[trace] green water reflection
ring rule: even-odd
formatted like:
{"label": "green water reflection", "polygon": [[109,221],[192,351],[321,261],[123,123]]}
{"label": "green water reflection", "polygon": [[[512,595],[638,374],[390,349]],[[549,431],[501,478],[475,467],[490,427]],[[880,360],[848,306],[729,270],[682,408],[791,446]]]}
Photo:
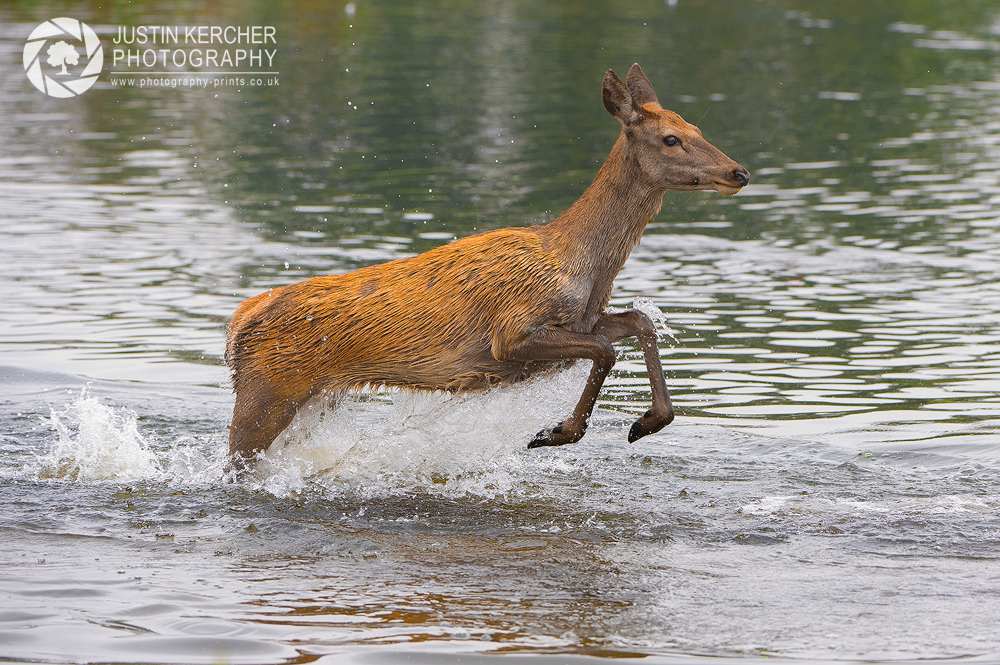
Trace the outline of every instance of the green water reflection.
{"label": "green water reflection", "polygon": [[[950,100],[936,100],[928,88],[993,79],[998,7],[992,3],[841,2],[817,8],[805,2],[647,2],[629,4],[537,2],[359,3],[350,17],[343,3],[278,2],[219,5],[215,10],[153,3],[72,10],[95,22],[116,25],[208,23],[267,24],[278,27],[280,86],[215,90],[104,89],[86,96],[85,132],[100,138],[79,142],[74,155],[78,170],[106,182],[130,182],[175,168],[177,178],[164,187],[198,183],[269,237],[295,243],[334,242],[365,235],[410,237],[414,251],[436,244],[415,238],[422,231],[463,235],[488,227],[525,224],[552,217],[574,200],[606,154],[618,131],[598,101],[602,71],[640,61],[666,104],[700,126],[711,140],[755,171],[754,184],[770,183],[784,189],[820,186],[836,179],[836,190],[889,194],[871,161],[897,157],[884,140],[982,122],[973,106],[953,115]],[[672,195],[663,221],[730,221],[727,237],[757,238],[777,221],[713,196]],[[905,157],[951,173],[971,160],[948,140],[909,144]],[[877,217],[850,220],[852,233],[892,234]],[[52,12],[18,4],[13,12],[26,22]],[[126,157],[139,147],[160,152],[138,164]],[[834,168],[793,170],[787,164],[835,163]],[[837,216],[812,214],[808,220],[828,226]],[[955,48],[914,47],[915,40],[947,46],[950,39]]]}

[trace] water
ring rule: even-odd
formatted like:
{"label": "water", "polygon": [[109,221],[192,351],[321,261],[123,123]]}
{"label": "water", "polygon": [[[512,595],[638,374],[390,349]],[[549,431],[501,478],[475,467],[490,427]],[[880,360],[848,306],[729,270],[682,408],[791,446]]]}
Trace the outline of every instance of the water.
{"label": "water", "polygon": [[[1000,655],[1000,417],[1000,295],[995,281],[1000,251],[1000,7],[994,3],[721,3],[684,0],[629,5],[501,2],[471,7],[385,3],[322,7],[294,1],[216,9],[147,4],[140,8],[0,4],[0,282],[0,424],[0,658],[13,662],[474,662],[494,659],[571,662],[589,657],[638,656],[664,663],[779,657],[809,661],[955,659],[989,663]],[[703,129],[706,137],[753,172],[752,184],[735,197],[672,192],[617,281],[612,305],[661,312],[662,357],[679,417],[662,432],[628,445],[627,427],[649,404],[639,349],[626,343],[587,437],[575,446],[527,451],[532,434],[566,416],[587,374],[585,365],[508,390],[461,397],[383,393],[358,397],[336,412],[314,403],[249,479],[232,483],[224,464],[231,396],[222,357],[225,321],[241,300],[271,286],[413,254],[476,231],[552,219],[579,195],[610,148],[617,129],[599,103],[599,81],[608,66],[622,74],[638,60],[664,102]],[[31,87],[20,65],[25,36],[43,20],[62,15],[83,19],[109,41],[115,25],[275,25],[280,86],[192,89],[113,86],[107,74],[80,99],[49,99]]]}

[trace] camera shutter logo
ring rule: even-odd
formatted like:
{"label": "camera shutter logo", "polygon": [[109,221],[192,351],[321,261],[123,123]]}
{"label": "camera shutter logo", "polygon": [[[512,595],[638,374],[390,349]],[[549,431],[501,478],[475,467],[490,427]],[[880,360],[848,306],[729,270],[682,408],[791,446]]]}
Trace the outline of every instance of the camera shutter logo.
{"label": "camera shutter logo", "polygon": [[[23,63],[28,78],[37,89],[50,96],[64,98],[78,96],[90,88],[96,81],[103,67],[103,48],[97,34],[87,25],[73,18],[60,17],[43,23],[34,29],[28,38],[23,51]],[[82,71],[69,71],[67,65],[77,67],[83,65]],[[86,52],[82,55],[77,44]]]}

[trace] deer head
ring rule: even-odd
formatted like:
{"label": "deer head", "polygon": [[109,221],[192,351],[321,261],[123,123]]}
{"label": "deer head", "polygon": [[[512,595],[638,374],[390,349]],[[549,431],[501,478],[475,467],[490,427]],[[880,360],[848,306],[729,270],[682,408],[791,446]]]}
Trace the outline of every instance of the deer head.
{"label": "deer head", "polygon": [[608,112],[622,123],[626,137],[644,176],[654,188],[677,190],[714,190],[727,195],[733,195],[749,182],[749,172],[703,138],[700,129],[682,119],[678,114],[661,108],[652,85],[637,63],[630,68],[625,82],[621,81],[614,71],[609,69],[603,81],[603,102]]}

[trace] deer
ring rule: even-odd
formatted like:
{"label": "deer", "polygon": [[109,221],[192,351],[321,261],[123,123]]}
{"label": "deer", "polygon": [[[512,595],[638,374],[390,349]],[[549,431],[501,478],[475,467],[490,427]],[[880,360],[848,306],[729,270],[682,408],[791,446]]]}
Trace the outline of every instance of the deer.
{"label": "deer", "polygon": [[554,220],[535,226],[503,228],[467,236],[418,255],[274,288],[243,301],[235,312],[228,328],[225,358],[231,370],[235,402],[229,437],[230,460],[248,464],[267,449],[309,399],[321,394],[334,401],[350,392],[378,387],[455,392],[482,390],[515,383],[579,360],[591,360],[592,367],[578,404],[565,420],[536,434],[527,448],[573,444],[584,436],[600,391],[616,360],[615,343],[634,336],[641,347],[651,387],[651,407],[629,427],[629,443],[662,430],[675,415],[661,364],[657,330],[649,317],[636,309],[608,312],[614,281],[646,227],[659,212],[666,190],[712,190],[732,196],[749,183],[750,172],[703,138],[701,130],[660,105],[652,84],[636,63],[623,81],[610,68],[602,79],[603,106],[622,126],[608,157],[578,200]]}

